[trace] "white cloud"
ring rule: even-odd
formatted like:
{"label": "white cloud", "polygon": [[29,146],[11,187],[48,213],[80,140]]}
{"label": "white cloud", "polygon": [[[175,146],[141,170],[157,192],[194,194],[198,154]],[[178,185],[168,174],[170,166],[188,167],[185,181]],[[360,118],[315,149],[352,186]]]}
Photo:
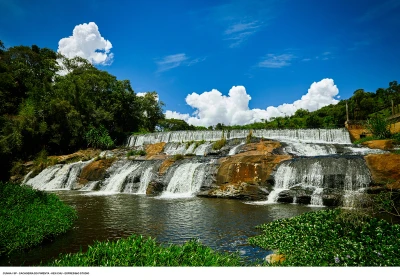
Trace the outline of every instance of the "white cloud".
{"label": "white cloud", "polygon": [[291,54],[283,54],[279,55],[271,54],[267,54],[258,64],[259,67],[266,68],[281,68],[290,65],[290,61],[296,57]]}
{"label": "white cloud", "polygon": [[168,110],[166,112],[166,118],[182,119],[191,124],[197,126],[207,126],[214,125],[218,123],[223,123],[227,125],[241,125],[263,120],[268,120],[273,117],[285,116],[291,116],[300,108],[314,111],[324,106],[338,103],[337,96],[339,91],[333,80],[328,78],[312,84],[308,90],[308,92],[299,99],[290,104],[283,104],[277,107],[270,106],[265,109],[250,109],[248,105],[251,98],[247,93],[245,87],[241,86],[233,86],[226,97],[222,93],[215,89],[201,94],[193,93],[188,95],[185,100],[188,105],[196,110],[192,115],[186,114],[182,114]]}
{"label": "white cloud", "polygon": [[59,41],[58,46],[58,52],[59,52],[68,58],[73,58],[77,56],[84,58],[88,60],[93,64],[97,64],[108,65],[112,63],[113,57],[113,53],[110,52],[112,46],[111,42],[103,38],[100,33],[97,25],[93,22],[89,22],[88,24],[84,23],[76,26],[73,31],[73,35],[67,38],[63,38]]}
{"label": "white cloud", "polygon": [[204,61],[207,57],[201,57],[193,59],[191,59],[184,53],[178,53],[180,54],[175,54],[166,56],[161,59],[162,60],[156,61],[156,62],[158,66],[157,73],[162,72],[181,66],[190,66],[197,63]]}
{"label": "white cloud", "polygon": [[147,92],[140,92],[136,93],[137,96],[141,97],[145,96]]}
{"label": "white cloud", "polygon": [[250,21],[252,22],[248,22],[242,23],[244,22],[236,23],[231,25],[225,30],[224,34],[229,36],[225,40],[230,40],[234,42],[229,46],[232,48],[236,47],[240,45],[248,39],[251,35],[255,33],[261,28],[262,24],[258,21]]}

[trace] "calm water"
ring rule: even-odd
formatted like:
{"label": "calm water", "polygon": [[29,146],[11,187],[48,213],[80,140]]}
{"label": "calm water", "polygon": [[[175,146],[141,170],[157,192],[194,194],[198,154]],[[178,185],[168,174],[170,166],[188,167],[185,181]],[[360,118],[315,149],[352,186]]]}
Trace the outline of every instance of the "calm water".
{"label": "calm water", "polygon": [[219,251],[238,252],[242,256],[251,261],[264,258],[269,252],[259,248],[255,248],[248,244],[247,238],[259,234],[254,226],[275,220],[299,215],[305,212],[317,210],[321,208],[292,205],[275,204],[269,205],[261,205],[247,204],[237,200],[200,198],[178,199],[163,199],[127,194],[103,195],[93,195],[89,193],[74,191],[57,192],[61,200],[77,209],[79,217],[72,230],[56,239],[30,251],[21,253],[6,260],[0,260],[0,265],[4,266],[25,265],[35,265],[49,260],[56,257],[61,253],[72,253],[81,250],[85,251],[95,240],[101,241],[115,239],[135,234],[154,237],[158,242],[179,244],[191,239],[199,239],[201,243]]}

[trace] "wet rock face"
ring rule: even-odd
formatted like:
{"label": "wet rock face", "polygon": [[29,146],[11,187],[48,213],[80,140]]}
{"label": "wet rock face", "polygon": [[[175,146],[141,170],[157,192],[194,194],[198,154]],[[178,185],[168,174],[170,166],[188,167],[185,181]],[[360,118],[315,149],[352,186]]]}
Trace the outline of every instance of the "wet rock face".
{"label": "wet rock face", "polygon": [[294,198],[291,194],[289,190],[285,191],[280,192],[278,197],[277,202],[282,203],[292,203],[294,202]]}
{"label": "wet rock face", "polygon": [[218,170],[216,178],[217,182],[217,185],[232,184],[239,184],[243,182],[256,185],[267,186],[270,179],[271,174],[280,162],[292,158],[288,155],[273,155],[269,156],[261,155],[246,155],[245,153],[220,160],[221,164]]}
{"label": "wet rock face", "polygon": [[400,155],[396,154],[371,154],[364,157],[366,161],[368,167],[371,173],[372,177],[373,184],[386,184],[388,183],[391,187],[400,189]]}
{"label": "wet rock face", "polygon": [[237,185],[226,185],[215,188],[211,190],[200,192],[197,196],[203,197],[222,198],[239,199],[247,201],[251,201],[266,200],[269,193],[266,189],[259,186],[251,185],[244,183]]}
{"label": "wet rock face", "polygon": [[165,142],[161,142],[159,143],[146,145],[146,159],[159,159],[161,155],[160,155],[164,148],[166,144]]}
{"label": "wet rock face", "polygon": [[78,182],[83,185],[89,182],[90,181],[98,181],[104,179],[104,178],[106,171],[112,164],[115,160],[113,159],[102,159],[100,160],[94,161],[85,166],[80,173]]}
{"label": "wet rock face", "polygon": [[151,181],[147,187],[146,191],[146,195],[153,196],[159,195],[164,191],[166,187],[162,182],[156,181]]}

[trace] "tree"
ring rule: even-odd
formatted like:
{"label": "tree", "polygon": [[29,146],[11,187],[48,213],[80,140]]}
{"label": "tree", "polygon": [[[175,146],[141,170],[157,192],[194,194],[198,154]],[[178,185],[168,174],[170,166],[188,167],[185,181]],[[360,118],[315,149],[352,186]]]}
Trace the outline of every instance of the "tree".
{"label": "tree", "polygon": [[163,105],[164,107],[164,102],[160,101],[157,93],[153,91],[154,92],[148,92],[143,96],[138,96],[138,104],[140,109],[141,115],[141,120],[140,127],[141,127],[150,132],[154,132],[157,124],[166,117],[164,116],[162,110]]}

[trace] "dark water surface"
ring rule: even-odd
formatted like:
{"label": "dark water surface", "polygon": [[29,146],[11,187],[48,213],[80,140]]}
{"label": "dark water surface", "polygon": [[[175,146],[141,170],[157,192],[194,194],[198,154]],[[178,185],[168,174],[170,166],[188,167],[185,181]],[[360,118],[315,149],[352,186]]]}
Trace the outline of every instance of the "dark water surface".
{"label": "dark water surface", "polygon": [[247,204],[237,200],[204,198],[167,199],[151,198],[144,196],[125,194],[103,195],[74,191],[57,192],[61,200],[75,208],[79,217],[72,230],[50,242],[26,252],[19,253],[8,259],[0,260],[0,266],[36,265],[56,257],[61,253],[72,253],[87,249],[87,246],[93,244],[95,240],[103,241],[116,239],[134,234],[154,237],[159,242],[180,244],[191,239],[198,239],[203,244],[221,252],[237,252],[250,261],[260,260],[270,253],[260,248],[249,245],[247,239],[260,233],[254,226],[278,219],[296,216],[305,212],[319,210],[320,208],[288,204],[289,205],[279,204],[261,205]]}

